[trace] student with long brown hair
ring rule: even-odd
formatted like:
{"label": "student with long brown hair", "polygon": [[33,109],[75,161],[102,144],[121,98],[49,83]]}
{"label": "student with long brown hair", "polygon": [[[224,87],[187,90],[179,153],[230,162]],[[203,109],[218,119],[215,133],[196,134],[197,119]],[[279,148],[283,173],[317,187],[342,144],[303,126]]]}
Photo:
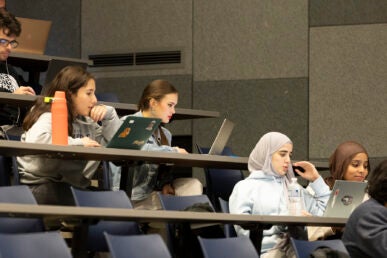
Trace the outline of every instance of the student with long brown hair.
{"label": "student with long brown hair", "polygon": [[[172,172],[172,167],[164,165],[154,164],[147,162],[142,162],[133,167],[132,166],[133,180],[131,199],[135,208],[140,209],[161,209],[161,204],[157,195],[157,192],[174,195],[197,195],[202,194],[203,187],[200,181],[195,178],[175,178]],[[138,103],[138,111],[133,116],[157,118],[161,119],[162,124],[148,140],[141,150],[146,151],[151,151],[172,152],[185,154],[189,153],[185,149],[177,146],[171,146],[172,138],[171,132],[162,125],[169,123],[175,113],[175,107],[178,103],[178,91],[171,83],[165,80],[158,79],[153,81],[146,86]],[[123,121],[126,117],[121,118]]]}
{"label": "student with long brown hair", "polygon": [[[68,113],[68,144],[89,147],[98,147],[106,145],[121,124],[114,107],[102,105],[97,105],[95,80],[91,74],[81,67],[75,66],[68,66],[61,70],[43,92],[44,96],[53,97],[56,91],[65,91]],[[51,159],[41,156],[22,156],[17,158],[21,183],[29,186],[39,204],[46,204],[73,205],[73,201],[70,186],[85,188],[90,186],[91,180],[99,165],[100,161],[73,160]],[[25,131],[20,139],[25,142],[52,144],[52,117],[50,104],[44,102],[44,97],[40,96],[24,120],[23,127]]]}

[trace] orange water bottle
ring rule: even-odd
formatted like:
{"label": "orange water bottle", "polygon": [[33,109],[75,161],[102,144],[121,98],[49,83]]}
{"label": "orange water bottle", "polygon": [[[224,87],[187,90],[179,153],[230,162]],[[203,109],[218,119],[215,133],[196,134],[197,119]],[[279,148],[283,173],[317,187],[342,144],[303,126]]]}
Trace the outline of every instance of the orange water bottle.
{"label": "orange water bottle", "polygon": [[51,104],[52,122],[52,144],[61,145],[68,145],[68,113],[65,92],[63,91],[56,91],[53,99]]}

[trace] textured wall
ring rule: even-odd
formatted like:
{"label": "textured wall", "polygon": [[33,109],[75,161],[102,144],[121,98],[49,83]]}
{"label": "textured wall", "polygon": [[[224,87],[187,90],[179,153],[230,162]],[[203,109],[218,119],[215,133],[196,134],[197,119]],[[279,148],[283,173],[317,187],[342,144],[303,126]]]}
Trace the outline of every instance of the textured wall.
{"label": "textured wall", "polygon": [[63,1],[41,0],[36,1],[26,0],[7,0],[7,9],[17,16],[35,19],[52,20],[52,26],[50,32],[45,54],[49,55],[79,58],[81,57],[81,50],[80,46],[81,38],[81,13],[80,4],[81,0],[69,0]]}
{"label": "textured wall", "polygon": [[385,100],[387,93],[386,81],[387,55],[386,33],[387,19],[387,2],[374,0],[366,1],[320,1],[310,0],[310,25],[314,27],[310,28],[310,74],[309,78],[310,97],[309,146],[311,158],[326,158],[340,142],[347,140],[356,140],[364,145],[372,157],[387,157],[387,145],[385,145],[387,122],[384,116],[387,110],[387,104]]}
{"label": "textured wall", "polygon": [[386,84],[387,80],[387,24],[376,24],[372,25],[339,26],[331,27],[318,27],[311,29],[310,40],[310,51],[311,55],[310,74],[310,157],[327,157],[338,143],[347,140],[356,140],[363,144],[372,156],[382,156],[387,154],[387,148],[385,143],[386,135],[387,121],[384,117],[387,111],[387,106],[386,102],[387,90]]}
{"label": "textured wall", "polygon": [[134,70],[128,67],[99,69],[93,70],[99,75],[106,77],[120,77],[141,75],[166,74],[192,74],[192,4],[191,0],[171,0],[165,1],[143,0],[134,0],[130,1],[120,0],[82,0],[82,55],[85,59],[91,54],[107,54],[124,53],[136,51],[149,51],[169,49],[181,49],[184,53],[184,63],[179,69],[166,67],[154,69],[147,68],[143,69],[139,68]]}
{"label": "textured wall", "polygon": [[200,0],[194,0],[194,24],[193,28],[194,42],[193,54],[194,58],[194,81],[238,80],[303,77],[307,75],[307,38],[308,32],[307,0],[294,0],[290,1],[284,0],[274,2],[269,0],[260,1],[254,0],[235,1],[231,0],[212,1]]}
{"label": "textured wall", "polygon": [[250,153],[260,137],[268,131],[279,131],[288,135],[294,141],[294,158],[303,159],[307,157],[307,137],[307,131],[308,125],[307,116],[307,79],[303,78],[297,79],[282,79],[233,81],[199,82],[195,83],[194,93],[195,107],[210,110],[217,110],[221,113],[221,117],[217,119],[206,119],[194,120],[194,141],[203,146],[209,146],[212,142],[224,118],[227,118],[236,123],[234,130],[229,141],[229,145],[236,154],[246,156]]}
{"label": "textured wall", "polygon": [[193,134],[194,141],[204,145],[210,144],[223,118],[228,117],[237,124],[229,145],[240,155],[247,155],[260,136],[270,130],[282,131],[290,136],[295,143],[295,158],[326,158],[341,141],[352,139],[360,141],[374,157],[387,155],[387,145],[384,145],[386,122],[383,118],[387,105],[383,98],[386,94],[387,40],[386,28],[387,20],[387,1],[371,0],[367,1],[347,0],[328,1],[310,0],[246,0],[242,1],[228,0],[162,0],[115,0],[27,1],[8,1],[8,8],[19,16],[43,19],[50,19],[54,21],[47,49],[48,54],[75,57],[79,56],[86,57],[90,54],[113,53],[137,50],[158,50],[180,48],[183,52],[184,60],[181,66],[138,67],[134,69],[126,67],[90,69],[97,77],[98,91],[116,91],[124,102],[136,103],[143,87],[154,78],[165,78],[172,81],[180,91],[180,107],[221,111],[221,117],[217,119],[203,119],[192,121],[174,122],[170,127],[175,135]]}

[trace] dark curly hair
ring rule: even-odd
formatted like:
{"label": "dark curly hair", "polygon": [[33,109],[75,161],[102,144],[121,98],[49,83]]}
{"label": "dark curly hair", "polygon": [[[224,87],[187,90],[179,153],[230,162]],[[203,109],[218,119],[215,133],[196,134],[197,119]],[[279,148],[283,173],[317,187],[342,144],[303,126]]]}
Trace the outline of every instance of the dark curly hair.
{"label": "dark curly hair", "polygon": [[9,12],[4,8],[0,8],[0,27],[3,31],[4,34],[8,36],[14,36],[18,37],[21,33],[21,25],[20,23],[13,14]]}
{"label": "dark curly hair", "polygon": [[383,161],[376,167],[368,178],[368,193],[372,198],[376,200],[384,206],[387,201],[387,159]]}

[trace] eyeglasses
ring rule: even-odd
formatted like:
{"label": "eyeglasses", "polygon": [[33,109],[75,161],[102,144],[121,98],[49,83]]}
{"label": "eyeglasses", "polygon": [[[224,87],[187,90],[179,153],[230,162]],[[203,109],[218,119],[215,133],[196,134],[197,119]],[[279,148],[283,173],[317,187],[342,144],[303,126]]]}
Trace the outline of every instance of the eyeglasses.
{"label": "eyeglasses", "polygon": [[10,48],[15,48],[19,45],[18,41],[14,40],[10,41],[9,40],[0,38],[0,46],[7,47],[9,45],[12,47]]}

